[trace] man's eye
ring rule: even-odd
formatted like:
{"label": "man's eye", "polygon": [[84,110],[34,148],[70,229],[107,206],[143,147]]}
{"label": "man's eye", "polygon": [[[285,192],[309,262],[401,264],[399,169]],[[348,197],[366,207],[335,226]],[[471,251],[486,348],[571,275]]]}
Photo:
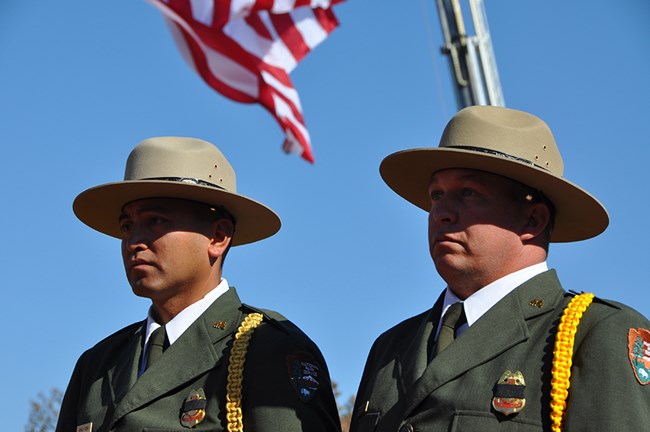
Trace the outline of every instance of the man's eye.
{"label": "man's eye", "polygon": [[122,232],[128,232],[132,226],[130,222],[123,222],[120,224],[120,228]]}
{"label": "man's eye", "polygon": [[155,216],[151,215],[147,220],[148,226],[153,227],[158,225],[162,225],[169,222],[169,219],[166,218],[161,216]]}
{"label": "man's eye", "polygon": [[461,190],[461,196],[466,197],[470,197],[476,195],[476,191],[472,189],[466,188],[465,188]]}
{"label": "man's eye", "polygon": [[432,191],[430,194],[431,200],[433,201],[437,201],[441,199],[443,195],[442,192],[438,191]]}

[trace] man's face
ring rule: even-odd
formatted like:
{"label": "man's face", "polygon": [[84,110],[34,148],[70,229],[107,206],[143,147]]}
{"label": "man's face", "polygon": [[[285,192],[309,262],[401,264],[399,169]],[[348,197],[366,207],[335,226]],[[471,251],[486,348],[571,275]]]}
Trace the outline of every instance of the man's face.
{"label": "man's face", "polygon": [[504,177],[477,170],[461,169],[446,169],[433,174],[429,189],[431,206],[429,217],[429,239],[430,253],[439,274],[452,287],[462,287],[463,292],[455,292],[463,298],[499,278],[519,269],[518,259],[521,253],[522,243],[520,235],[527,222],[523,209],[524,203],[523,197],[516,201],[517,183]]}
{"label": "man's face", "polygon": [[208,252],[211,234],[211,223],[205,218],[198,217],[201,204],[177,199],[164,199],[144,199],[131,202],[124,207],[120,220],[122,231],[122,255],[127,278],[135,294],[152,299],[156,303],[162,303],[175,299],[182,301],[192,296],[193,291],[204,289],[203,285],[209,280],[211,267],[211,258]]}

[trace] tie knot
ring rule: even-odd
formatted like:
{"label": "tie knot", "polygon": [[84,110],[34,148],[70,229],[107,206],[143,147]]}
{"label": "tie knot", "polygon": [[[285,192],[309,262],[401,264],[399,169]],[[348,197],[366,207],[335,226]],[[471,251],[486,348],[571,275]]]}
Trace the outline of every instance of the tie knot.
{"label": "tie knot", "polygon": [[434,350],[434,356],[436,356],[455,340],[456,331],[466,320],[462,302],[456,302],[449,307],[442,318],[442,322]]}
{"label": "tie knot", "polygon": [[149,343],[151,344],[149,345],[160,347],[164,347],[164,346],[166,339],[166,331],[165,326],[161,326],[152,332]]}
{"label": "tie knot", "polygon": [[449,307],[444,316],[442,321],[442,325],[450,328],[456,330],[463,323],[463,319],[460,317],[464,318],[463,307],[463,302],[456,302]]}
{"label": "tie knot", "polygon": [[166,336],[166,330],[164,326],[162,326],[153,331],[151,335],[150,335],[146,366],[147,369],[153,365],[161,356],[166,347],[167,343]]}

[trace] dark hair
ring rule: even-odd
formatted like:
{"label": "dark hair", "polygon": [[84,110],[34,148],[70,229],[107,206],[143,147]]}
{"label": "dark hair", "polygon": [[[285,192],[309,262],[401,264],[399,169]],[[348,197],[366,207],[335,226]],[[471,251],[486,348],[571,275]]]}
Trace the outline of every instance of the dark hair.
{"label": "dark hair", "polygon": [[[233,237],[236,226],[236,221],[234,217],[224,206],[220,205],[216,206],[200,202],[194,202],[198,204],[196,213],[199,218],[205,222],[210,223],[220,219],[225,219],[230,220],[233,225]],[[228,253],[232,245],[232,240],[222,255],[221,268],[223,268],[223,264]]]}
{"label": "dark hair", "polygon": [[522,196],[526,204],[536,204],[540,203],[546,206],[549,211],[549,221],[544,231],[544,245],[546,250],[548,251],[548,247],[555,223],[555,219],[556,211],[555,206],[551,200],[547,198],[545,194],[540,190],[528,186],[515,180],[514,182],[516,186],[515,195],[516,200],[519,201]]}

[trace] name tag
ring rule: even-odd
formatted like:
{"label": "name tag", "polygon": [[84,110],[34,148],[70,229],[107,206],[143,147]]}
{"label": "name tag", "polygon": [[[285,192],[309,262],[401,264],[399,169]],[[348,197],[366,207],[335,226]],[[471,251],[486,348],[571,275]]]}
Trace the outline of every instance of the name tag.
{"label": "name tag", "polygon": [[76,431],[77,432],[92,432],[92,422],[90,422],[85,424],[77,426]]}

